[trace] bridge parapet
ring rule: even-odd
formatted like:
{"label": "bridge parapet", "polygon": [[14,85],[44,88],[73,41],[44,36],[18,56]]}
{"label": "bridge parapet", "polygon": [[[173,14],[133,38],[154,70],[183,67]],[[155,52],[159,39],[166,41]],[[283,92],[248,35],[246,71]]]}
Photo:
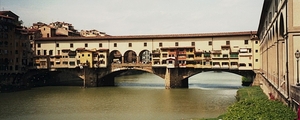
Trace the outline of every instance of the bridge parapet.
{"label": "bridge parapet", "polygon": [[134,63],[113,63],[115,64],[111,64],[111,72],[122,70],[127,69],[135,69],[145,71],[152,73],[153,73],[152,68],[152,64],[135,63]]}

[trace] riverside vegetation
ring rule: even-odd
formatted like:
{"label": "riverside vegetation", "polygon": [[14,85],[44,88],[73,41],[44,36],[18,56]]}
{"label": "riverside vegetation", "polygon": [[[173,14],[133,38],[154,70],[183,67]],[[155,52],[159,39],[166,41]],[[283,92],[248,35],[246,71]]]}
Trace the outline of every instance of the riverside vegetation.
{"label": "riverside vegetation", "polygon": [[274,100],[269,100],[268,98],[263,92],[259,86],[254,86],[252,87],[245,87],[238,90],[236,98],[237,98],[237,102],[232,105],[228,108],[226,113],[222,115],[217,118],[205,119],[201,119],[204,120],[221,120],[219,119],[226,120],[293,120],[297,118],[297,116],[295,112],[287,106],[282,103],[282,102]]}

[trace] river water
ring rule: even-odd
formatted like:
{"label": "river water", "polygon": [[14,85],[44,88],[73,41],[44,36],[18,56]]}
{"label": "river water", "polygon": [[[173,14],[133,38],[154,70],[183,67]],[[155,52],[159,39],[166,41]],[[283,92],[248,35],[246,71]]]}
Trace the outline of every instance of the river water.
{"label": "river water", "polygon": [[102,120],[130,120],[134,119],[151,120],[172,120],[198,118],[207,118],[216,117],[225,112],[227,107],[236,101],[235,97],[237,89],[241,87],[241,76],[225,72],[204,72],[189,78],[189,89],[164,89],[164,80],[154,75],[147,73],[136,75],[132,75],[120,76],[115,79],[116,87],[107,87],[87,88],[85,89],[78,86],[53,86],[34,88],[30,90],[10,93],[0,93],[0,120],[56,120],[60,119],[79,120],[101,119]]}

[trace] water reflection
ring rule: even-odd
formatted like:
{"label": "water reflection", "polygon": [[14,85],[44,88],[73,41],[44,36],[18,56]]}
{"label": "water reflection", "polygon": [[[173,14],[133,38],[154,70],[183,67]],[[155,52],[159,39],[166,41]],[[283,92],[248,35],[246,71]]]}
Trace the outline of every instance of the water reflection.
{"label": "water reflection", "polygon": [[242,76],[233,73],[225,72],[218,72],[211,71],[207,72],[204,72],[193,76],[189,78],[189,88],[193,88],[210,89],[223,89],[221,88],[230,89],[237,89],[241,87],[242,81],[241,83]]}
{"label": "water reflection", "polygon": [[[208,71],[210,72],[206,72],[200,73],[189,78],[189,88],[198,89],[236,89],[240,88],[242,83],[241,80],[241,76],[233,73],[225,72],[220,72]],[[128,75],[120,76],[115,78],[115,82],[116,86],[121,86],[140,87],[164,87],[165,83],[164,79],[161,78],[153,74],[149,73],[141,73],[143,74],[132,75]]]}
{"label": "water reflection", "polygon": [[[120,87],[107,87],[89,88],[83,89],[79,87],[62,86],[33,88],[35,89],[25,91],[10,93],[0,93],[0,119],[18,120],[20,119],[24,120],[41,119],[45,120],[68,119],[105,119],[128,120],[136,119],[151,120],[155,119],[160,120],[170,119],[174,120],[178,119],[205,118],[216,117],[225,112],[227,107],[235,101],[236,88],[240,86],[241,83],[240,76],[229,74],[231,73],[217,73],[209,72],[196,75],[189,79],[190,89],[164,89],[164,80],[157,76],[147,73],[139,75],[130,75],[116,78],[116,84]],[[223,87],[230,85],[234,87]]]}
{"label": "water reflection", "polygon": [[164,79],[160,78],[160,77],[150,73],[141,73],[143,74],[127,75],[126,75],[115,77],[115,82],[116,86],[120,86],[141,87],[162,87],[164,88],[165,83]]}

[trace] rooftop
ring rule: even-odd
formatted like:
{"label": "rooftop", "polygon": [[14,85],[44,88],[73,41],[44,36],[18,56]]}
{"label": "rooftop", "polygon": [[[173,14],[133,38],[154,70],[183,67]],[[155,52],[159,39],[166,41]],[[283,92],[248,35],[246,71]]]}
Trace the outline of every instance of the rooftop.
{"label": "rooftop", "polygon": [[106,36],[88,37],[59,37],[41,38],[35,40],[39,41],[43,41],[60,40],[97,40],[97,39],[107,40],[130,39],[150,39],[169,38],[192,38],[211,37],[217,37],[236,36],[240,36],[251,35],[255,35],[258,33],[255,31],[246,31],[242,32],[228,32],[210,33],[204,33],[186,34],[175,34],[149,35],[137,35],[119,36]]}

